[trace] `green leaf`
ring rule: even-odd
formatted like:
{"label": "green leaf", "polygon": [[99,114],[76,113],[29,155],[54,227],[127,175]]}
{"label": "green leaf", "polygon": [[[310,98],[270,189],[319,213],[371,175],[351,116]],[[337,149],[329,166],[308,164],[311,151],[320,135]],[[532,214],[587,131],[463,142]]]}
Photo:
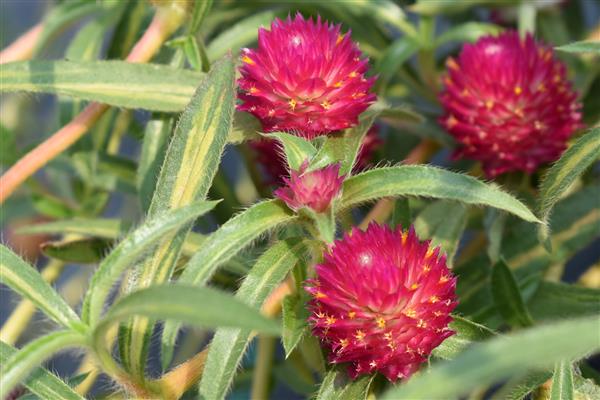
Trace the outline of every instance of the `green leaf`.
{"label": "green leaf", "polygon": [[188,31],[190,35],[194,35],[198,30],[202,24],[203,20],[205,19],[213,5],[213,0],[205,0],[203,1],[198,1],[194,2],[191,19],[189,23],[189,27]]}
{"label": "green leaf", "polygon": [[[293,221],[296,217],[280,200],[270,200],[255,205],[223,224],[218,230],[206,237],[200,248],[188,262],[178,281],[182,283],[200,286],[205,285],[212,276],[218,267],[233,257],[245,247],[262,235],[278,226]],[[179,325],[174,323],[166,323],[163,330],[163,357],[170,354],[168,349],[173,347],[176,339]],[[163,359],[163,365],[171,361]]]}
{"label": "green leaf", "polygon": [[93,326],[99,318],[106,299],[112,287],[127,267],[131,265],[150,248],[158,243],[167,233],[177,229],[212,209],[218,202],[202,202],[175,210],[147,221],[121,241],[119,245],[108,255],[98,267],[93,277],[82,307],[82,316],[84,321]]}
{"label": "green leaf", "polygon": [[443,0],[417,0],[417,3],[408,8],[412,11],[420,14],[427,15],[450,14],[464,12],[475,6],[510,6],[519,4],[519,0],[481,0],[459,1],[459,2]]}
{"label": "green leaf", "polygon": [[344,182],[341,208],[348,208],[377,198],[397,196],[420,196],[460,201],[464,203],[484,205],[507,211],[527,221],[534,222],[540,222],[530,210],[520,201],[492,184],[487,184],[472,177],[429,166],[398,166],[370,170],[349,178]]}
{"label": "green leaf", "polygon": [[538,204],[539,208],[538,214],[544,223],[540,228],[539,234],[542,242],[546,242],[550,232],[547,226],[551,211],[556,203],[578,177],[596,160],[600,157],[600,128],[593,128],[584,135],[577,139],[575,143],[565,151],[559,160],[553,164],[544,177],[540,187],[539,200]]}
{"label": "green leaf", "polygon": [[492,267],[491,285],[491,289],[495,304],[498,311],[506,322],[514,327],[525,327],[533,325],[533,321],[526,307],[514,276],[505,261],[501,260]]}
{"label": "green leaf", "polygon": [[75,219],[62,220],[29,225],[22,227],[17,230],[18,234],[28,235],[33,234],[69,234],[86,235],[94,237],[109,239],[116,239],[128,232],[130,228],[131,224],[119,219],[106,219],[100,218],[96,219],[80,218],[73,218]]}
{"label": "green leaf", "polygon": [[87,337],[78,332],[70,331],[58,331],[39,338],[32,341],[19,350],[13,353],[4,361],[0,367],[0,398],[5,399],[15,386],[29,376],[41,363],[54,354],[59,351],[69,347],[82,346],[86,343]]}
{"label": "green leaf", "polygon": [[8,286],[22,296],[28,299],[49,317],[59,324],[67,328],[80,332],[85,331],[85,328],[77,315],[62,298],[42,277],[39,272],[19,257],[8,248],[0,244],[0,283]]}
{"label": "green leaf", "polygon": [[432,239],[432,246],[440,246],[442,250],[447,256],[448,265],[452,265],[454,256],[466,225],[467,215],[467,208],[461,203],[439,200],[428,205],[417,217],[414,222],[415,229],[419,237],[424,240],[428,239]]}
{"label": "green leaf", "polygon": [[408,199],[406,198],[399,198],[394,201],[394,208],[391,215],[390,220],[390,226],[393,228],[400,226],[404,229],[408,229],[411,224],[412,219],[411,216],[411,212]]}
{"label": "green leaf", "polygon": [[[260,308],[271,291],[284,279],[287,274],[305,255],[307,242],[297,239],[288,239],[276,243],[260,257],[245,279],[234,298],[256,309]],[[246,329],[218,329],[211,343],[199,389],[201,396],[208,399],[219,399],[225,397],[243,355],[252,337],[250,330]]]}
{"label": "green leaf", "polygon": [[275,12],[271,10],[256,13],[236,23],[232,26],[222,32],[210,42],[207,48],[207,52],[208,56],[211,61],[216,60],[231,51],[236,56],[241,49],[251,44],[256,41],[258,34],[258,29],[264,26],[269,26],[276,16]]}
{"label": "green leaf", "polygon": [[[195,93],[179,120],[166,154],[148,213],[149,217],[205,199],[218,168],[225,145],[232,127],[235,104],[235,67],[231,57],[227,56],[214,65]],[[187,224],[171,235],[166,235],[159,246],[141,262],[131,280],[130,291],[169,280],[180,255],[185,238],[193,225]],[[124,363],[135,374],[143,374],[147,348],[153,324],[144,318],[136,318],[123,328],[120,337],[120,350]]]}
{"label": "green leaf", "polygon": [[369,390],[369,388],[374,378],[374,375],[362,376],[353,381],[349,379],[346,370],[339,368],[334,368],[327,373],[322,382],[316,397],[316,400],[345,400],[349,399],[358,400],[366,400]]}
{"label": "green leaf", "polygon": [[449,324],[449,328],[456,332],[454,335],[448,338],[432,351],[432,355],[436,357],[448,360],[456,357],[474,342],[478,342],[486,340],[494,336],[496,333],[483,325],[478,324],[465,318],[457,316],[453,316],[453,321]]}
{"label": "green leaf", "polygon": [[336,222],[334,214],[335,201],[334,205],[330,207],[325,211],[321,213],[318,213],[308,207],[304,207],[298,210],[299,215],[305,216],[311,220],[318,233],[319,238],[325,243],[332,244],[335,238],[336,228]]}
{"label": "green leaf", "polygon": [[173,321],[208,328],[215,328],[224,327],[245,329],[273,335],[280,335],[281,331],[278,323],[261,315],[258,309],[252,307],[235,298],[228,293],[209,288],[177,284],[157,285],[134,292],[116,302],[98,323],[93,332],[93,341],[95,350],[106,354],[105,335],[113,324],[133,316],[142,316],[158,320]]}
{"label": "green leaf", "polygon": [[579,41],[577,42],[570,43],[566,45],[555,47],[556,50],[572,53],[593,53],[600,54],[600,41]]}
{"label": "green leaf", "polygon": [[47,242],[43,243],[40,247],[41,250],[46,256],[67,262],[78,263],[95,263],[101,260],[113,245],[112,241],[96,238],[88,238],[84,239],[76,239]]}
{"label": "green leaf", "polygon": [[24,61],[4,64],[0,73],[0,89],[2,93],[22,91],[37,93],[48,93],[69,96],[86,100],[102,102],[110,105],[128,108],[140,108],[154,111],[175,112],[182,111],[192,96],[197,85],[205,79],[205,74],[166,66],[118,61],[95,61],[91,62],[81,61]]}
{"label": "green leaf", "polygon": [[146,126],[136,178],[136,186],[138,190],[138,194],[143,210],[147,212],[156,186],[161,167],[163,163],[173,127],[173,118],[166,117],[150,119]]}
{"label": "green leaf", "polygon": [[530,372],[512,379],[500,390],[492,396],[492,400],[522,400],[552,377],[552,372],[547,370],[542,371],[536,371]]}
{"label": "green leaf", "polygon": [[481,36],[488,35],[498,35],[503,29],[501,26],[489,23],[473,22],[468,22],[452,27],[437,37],[435,41],[435,48],[449,42],[457,42],[461,43],[468,42],[476,42]]}
{"label": "green leaf", "polygon": [[575,397],[573,381],[573,376],[571,363],[565,361],[561,361],[556,364],[553,376],[550,396],[550,400],[573,400]]}
{"label": "green leaf", "polygon": [[600,323],[600,316],[566,320],[555,323],[531,328],[512,334],[497,337],[471,347],[459,355],[453,360],[440,363],[432,367],[427,373],[412,377],[410,381],[388,391],[382,396],[382,400],[403,399],[444,399],[460,397],[475,388],[484,386],[535,368],[546,368],[558,361],[566,359],[573,360],[600,349],[600,339],[597,333],[597,328]]}
{"label": "green leaf", "polygon": [[282,317],[283,325],[282,342],[285,352],[286,359],[287,359],[308,331],[308,321],[309,313],[306,304],[306,296],[298,294],[285,296],[282,306]]}
{"label": "green leaf", "polygon": [[[37,396],[42,399],[59,400],[83,400],[84,398],[77,393],[68,385],[56,376],[43,368],[39,367],[33,369],[29,376],[23,382],[27,389]],[[4,365],[8,359],[14,356],[19,351],[6,343],[0,341],[0,365]]]}
{"label": "green leaf", "polygon": [[499,260],[502,241],[507,214],[493,209],[489,209],[485,216],[484,223],[488,243],[486,248],[488,257],[494,265]]}
{"label": "green leaf", "polygon": [[597,314],[600,310],[600,290],[561,283],[542,281],[539,287],[529,302],[527,306],[534,318],[541,320],[558,319],[571,317]]}
{"label": "green leaf", "polygon": [[401,37],[393,42],[385,51],[375,66],[375,70],[380,74],[375,85],[379,88],[386,88],[391,80],[395,76],[402,65],[418,52],[420,45],[418,42],[410,37]]}
{"label": "green leaf", "polygon": [[266,138],[273,136],[282,144],[288,165],[291,170],[299,170],[304,161],[309,160],[317,153],[317,149],[308,141],[298,136],[283,132],[275,132],[262,135]]}
{"label": "green leaf", "polygon": [[339,133],[328,135],[324,143],[315,156],[308,170],[311,171],[326,167],[331,164],[340,162],[341,166],[339,174],[342,175],[350,174],[362,145],[364,137],[381,111],[375,107],[371,107],[371,109],[364,114],[357,126]]}

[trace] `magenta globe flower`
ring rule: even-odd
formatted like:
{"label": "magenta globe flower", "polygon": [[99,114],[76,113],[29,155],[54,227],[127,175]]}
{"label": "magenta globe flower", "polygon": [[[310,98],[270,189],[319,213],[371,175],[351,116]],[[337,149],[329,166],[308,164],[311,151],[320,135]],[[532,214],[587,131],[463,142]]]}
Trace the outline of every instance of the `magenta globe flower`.
{"label": "magenta globe flower", "polygon": [[465,44],[457,60],[448,58],[448,74],[444,79],[445,89],[439,97],[446,112],[439,122],[458,140],[460,147],[455,155],[480,161],[487,175],[491,177],[510,171],[534,172],[540,164],[557,160],[566,148],[566,142],[581,125],[581,105],[577,100],[577,95],[567,77],[565,64],[555,58],[552,48],[537,43],[531,35],[521,40],[517,32],[509,31],[496,37],[490,36],[483,37],[474,44]]}
{"label": "magenta globe flower", "polygon": [[324,262],[316,266],[316,278],[308,282],[306,289],[313,297],[309,304],[311,315],[309,319],[315,334],[329,351],[329,361],[333,363],[349,363],[349,375],[354,378],[362,374],[380,372],[393,382],[400,378],[406,378],[413,374],[426,359],[433,349],[454,333],[447,327],[452,319],[450,314],[457,304],[455,293],[455,279],[447,267],[445,257],[439,254],[439,248],[432,249],[429,242],[420,243],[412,227],[408,232],[393,230],[386,226],[371,224],[365,232],[355,228],[335,243],[324,257]]}
{"label": "magenta globe flower", "polygon": [[258,49],[243,49],[241,59],[243,64],[240,70],[242,76],[239,81],[241,105],[237,108],[251,113],[261,121],[265,132],[286,131],[310,138],[356,125],[360,114],[377,98],[369,91],[375,79],[363,76],[368,68],[368,61],[352,41],[349,34],[340,34],[340,25],[334,26],[317,18],[316,22],[311,19],[306,20],[298,13],[293,20],[289,17],[284,21],[275,18],[270,31],[262,28],[258,32]]}
{"label": "magenta globe flower", "polygon": [[305,172],[308,165],[306,162],[299,171],[291,171],[289,178],[283,178],[286,185],[274,191],[274,195],[284,201],[290,209],[297,211],[304,207],[310,208],[316,212],[321,213],[327,210],[332,202],[339,194],[344,178],[339,176],[340,164],[335,164],[313,171]]}

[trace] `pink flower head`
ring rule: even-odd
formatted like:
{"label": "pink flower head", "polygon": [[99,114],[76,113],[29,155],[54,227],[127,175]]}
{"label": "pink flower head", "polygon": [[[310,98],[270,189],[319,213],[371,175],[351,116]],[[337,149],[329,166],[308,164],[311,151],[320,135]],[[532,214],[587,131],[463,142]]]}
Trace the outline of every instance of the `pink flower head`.
{"label": "pink flower head", "polygon": [[[250,145],[254,150],[257,162],[262,166],[266,173],[268,183],[281,186],[285,184],[283,179],[289,175],[287,164],[284,152],[281,146],[277,140],[263,139],[250,142]],[[364,138],[352,172],[359,172],[367,169],[370,165],[375,152],[380,148],[383,142],[379,136],[377,126],[373,126],[369,130]]]}
{"label": "pink flower head", "polygon": [[455,294],[456,281],[447,267],[445,257],[440,255],[440,248],[431,248],[429,241],[421,243],[412,228],[407,232],[371,223],[365,232],[356,228],[334,243],[329,253],[325,254],[324,262],[315,267],[317,277],[309,282],[306,289],[313,297],[309,304],[311,315],[309,319],[313,327],[313,332],[329,350],[329,361],[333,363],[349,363],[349,373],[352,378],[365,374],[380,372],[393,382],[400,378],[406,378],[413,374],[426,359],[433,349],[454,333],[447,327],[452,319],[450,314],[457,304]]}
{"label": "pink flower head", "polygon": [[291,171],[290,178],[283,178],[286,186],[275,190],[274,195],[286,203],[290,209],[296,211],[303,207],[307,207],[318,213],[324,212],[329,207],[331,203],[339,194],[344,178],[339,176],[340,164],[333,164],[321,169],[308,172],[304,172],[309,164],[305,162],[299,171]]}
{"label": "pink flower head", "polygon": [[465,44],[457,60],[449,58],[447,62],[448,74],[444,79],[445,91],[439,96],[446,113],[439,121],[461,144],[456,156],[480,160],[487,175],[493,177],[506,172],[520,170],[531,173],[542,163],[551,162],[560,157],[570,136],[581,127],[581,106],[566,75],[566,66],[554,57],[552,48],[538,44],[529,33],[525,39],[520,39],[517,32],[508,31],[496,37],[490,36],[483,37],[474,44]]}
{"label": "pink flower head", "polygon": [[265,132],[280,131],[293,132],[308,138],[353,126],[358,123],[358,117],[377,97],[369,91],[376,78],[365,78],[369,60],[363,57],[356,44],[351,41],[350,34],[340,34],[340,25],[334,26],[317,18],[316,22],[311,19],[305,20],[299,12],[293,20],[289,17],[284,21],[275,18],[269,30],[259,28],[257,49],[243,49],[241,59],[243,64],[240,70],[242,76],[238,83],[242,91],[239,96],[243,103],[237,108],[255,115],[261,122]]}

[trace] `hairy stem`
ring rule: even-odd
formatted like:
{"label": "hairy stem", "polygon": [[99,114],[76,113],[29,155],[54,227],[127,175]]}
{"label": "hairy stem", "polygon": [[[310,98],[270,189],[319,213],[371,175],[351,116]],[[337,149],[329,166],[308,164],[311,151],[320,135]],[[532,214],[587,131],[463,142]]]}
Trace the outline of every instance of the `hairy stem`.
{"label": "hairy stem", "polygon": [[[28,153],[11,167],[0,179],[0,205],[4,202],[21,184],[49,162],[80,139],[108,109],[108,105],[97,103],[91,103],[70,122],[42,143]],[[165,41],[179,26],[183,22],[184,12],[177,8],[159,8],[148,28],[125,60],[134,63],[148,62]]]}
{"label": "hairy stem", "polygon": [[273,364],[273,358],[275,350],[275,338],[261,335],[258,339],[257,346],[257,356],[252,381],[251,400],[261,400],[269,398],[271,371]]}

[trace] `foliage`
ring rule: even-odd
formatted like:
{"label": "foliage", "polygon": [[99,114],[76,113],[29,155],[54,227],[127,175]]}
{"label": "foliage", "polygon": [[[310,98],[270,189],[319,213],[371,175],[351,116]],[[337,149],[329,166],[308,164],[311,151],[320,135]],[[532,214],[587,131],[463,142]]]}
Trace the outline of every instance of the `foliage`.
{"label": "foliage", "polygon": [[[56,1],[17,57],[4,64],[8,51],[0,53],[0,91],[2,99],[0,164],[3,172],[17,170],[27,163],[26,153],[40,143],[49,143],[48,163],[40,174],[32,174],[2,203],[3,244],[0,248],[0,280],[33,311],[9,317],[0,331],[0,399],[16,393],[50,399],[74,399],[123,393],[129,398],[225,398],[230,391],[245,393],[251,375],[254,396],[294,392],[311,399],[395,399],[474,398],[494,387],[496,398],[520,399],[530,394],[551,399],[591,398],[599,393],[598,377],[586,360],[600,350],[600,299],[598,239],[600,235],[600,127],[600,47],[590,32],[600,29],[580,21],[585,12],[599,16],[600,6],[581,0],[540,5],[532,0],[439,1],[435,0],[321,1],[101,1]],[[310,329],[309,295],[304,288],[335,237],[370,222],[414,227],[419,238],[438,245],[457,278],[458,305],[449,328],[456,332],[434,350],[420,372],[402,384],[388,382],[378,375],[348,376],[345,365],[331,365]],[[515,171],[488,181],[477,164],[448,156],[457,145],[437,122],[443,113],[438,97],[448,55],[457,55],[461,45],[510,28],[531,32],[556,48],[556,56],[567,64],[582,103],[584,127],[573,136],[559,159],[530,174]],[[263,132],[254,117],[236,109],[241,49],[256,46],[258,29],[297,11],[340,24],[369,58],[369,77],[377,77],[373,90],[378,98],[349,129],[308,139],[294,132]],[[289,169],[315,171],[339,162],[343,188],[323,214],[305,207],[295,212],[273,196],[274,183],[256,161],[251,142],[274,139]],[[99,371],[117,383],[102,395],[45,370],[43,362],[72,347],[98,360],[97,365],[72,373],[93,380]],[[28,326],[35,307],[55,329],[34,329],[15,347],[16,338]],[[372,129],[379,130],[379,143],[367,169],[360,169],[365,141]],[[73,273],[59,276],[40,269],[47,261],[71,264]],[[83,130],[78,141],[45,132],[61,126]],[[256,336],[276,338],[277,352],[264,341],[253,341]],[[587,248],[594,259],[583,262],[575,256]],[[96,116],[84,105],[105,104]],[[143,51],[152,62],[130,62]],[[3,291],[3,313],[13,301]],[[47,97],[57,101],[42,114]],[[80,359],[68,352],[72,364]],[[205,331],[214,332],[207,344]]]}

